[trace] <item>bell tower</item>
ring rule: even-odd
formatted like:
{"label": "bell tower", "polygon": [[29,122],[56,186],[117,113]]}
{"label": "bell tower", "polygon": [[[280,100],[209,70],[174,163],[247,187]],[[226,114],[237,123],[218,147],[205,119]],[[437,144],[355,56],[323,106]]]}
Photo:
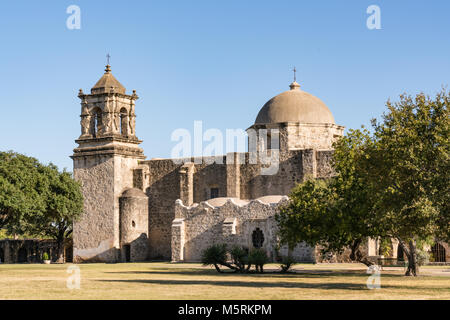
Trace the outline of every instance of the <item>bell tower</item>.
{"label": "bell tower", "polygon": [[133,171],[145,157],[139,145],[142,141],[136,137],[135,104],[138,97],[134,89],[131,95],[126,94],[126,88],[111,74],[111,67],[108,62],[105,72],[91,90],[90,94],[86,94],[80,89],[78,96],[81,101],[81,135],[75,141],[78,145],[71,157],[74,162],[74,178],[81,183],[84,197],[84,213],[81,219],[74,223],[73,239],[74,243],[74,262],[88,261],[113,262],[120,260],[120,222],[119,199],[124,191],[133,187]]}

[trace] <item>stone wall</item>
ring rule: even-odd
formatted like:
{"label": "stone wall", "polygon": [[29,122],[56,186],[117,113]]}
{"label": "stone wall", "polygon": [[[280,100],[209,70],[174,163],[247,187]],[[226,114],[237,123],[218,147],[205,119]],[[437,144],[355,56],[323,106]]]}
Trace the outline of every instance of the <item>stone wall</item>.
{"label": "stone wall", "polygon": [[120,199],[120,237],[121,259],[122,262],[128,262],[145,261],[148,256],[148,211],[149,207],[147,195],[141,190],[136,188],[132,188],[124,192]]}
{"label": "stone wall", "polygon": [[[185,205],[190,205],[211,199],[211,188],[217,188],[219,192],[219,197],[231,197],[243,199],[255,199],[269,195],[288,195],[294,187],[308,177],[329,177],[332,173],[329,162],[333,151],[319,151],[308,149],[287,151],[279,153],[279,160],[278,169],[271,175],[264,175],[262,169],[269,167],[260,162],[252,163],[251,153],[233,153],[215,159],[211,157],[185,159],[180,163],[176,163],[169,159],[156,159],[140,162],[141,167],[147,167],[146,192],[149,198],[149,259],[168,259],[171,255],[171,242],[172,222],[175,217],[175,201],[180,198]],[[243,164],[237,163],[238,158],[243,158]],[[234,159],[227,163],[227,157]],[[219,160],[217,164],[214,160]]]}
{"label": "stone wall", "polygon": [[[279,149],[282,151],[301,149],[314,149],[318,150],[325,149],[331,149],[334,141],[342,135],[345,127],[334,124],[308,123],[286,122],[284,123],[254,124],[247,131],[249,135],[249,150],[258,150],[265,149],[265,145],[271,145],[270,138],[266,138],[264,133],[267,132],[267,136],[270,137],[278,132],[279,140]],[[256,139],[252,138],[251,135],[256,135]]]}
{"label": "stone wall", "polygon": [[139,163],[148,167],[148,186],[145,192],[149,198],[149,223],[148,227],[149,243],[149,259],[170,259],[171,253],[171,226],[172,222],[175,217],[175,202],[180,196],[180,169],[183,164],[176,164],[170,159],[154,159],[156,160],[143,161]]}
{"label": "stone wall", "polygon": [[[277,225],[275,219],[275,215],[280,205],[286,202],[288,197],[276,196],[268,196],[256,200],[248,201],[232,198],[216,198],[187,207],[179,199],[176,203],[175,210],[176,215],[172,225],[172,261],[200,262],[203,250],[215,243],[219,244],[224,243],[230,245],[242,245],[248,248],[253,248],[252,236],[253,232],[258,229],[262,231],[264,238],[262,247],[266,252],[271,261],[275,261],[280,254],[287,254],[287,248],[283,247],[278,251]],[[296,247],[292,252],[297,261],[314,262],[314,249],[302,244]]]}
{"label": "stone wall", "polygon": [[286,127],[288,139],[288,147],[290,150],[295,149],[307,149],[311,148],[316,149],[331,149],[334,141],[343,134],[344,128],[345,127],[333,124],[312,124],[292,123],[288,123]]}
{"label": "stone wall", "polygon": [[81,183],[84,200],[84,212],[80,220],[74,223],[73,239],[74,239],[74,262],[93,261],[116,261],[117,255],[114,244],[119,240],[115,238],[118,227],[118,220],[116,221],[114,214],[115,210],[114,205],[116,200],[114,196],[114,159],[110,156],[91,156],[87,157],[78,157],[74,159],[74,178]]}
{"label": "stone wall", "polygon": [[198,203],[211,198],[211,188],[217,188],[219,192],[219,197],[227,197],[227,167],[225,163],[226,160],[225,157],[221,157],[220,163],[211,163],[215,159],[207,158],[203,158],[202,164],[196,164],[194,174],[194,188],[193,200]]}

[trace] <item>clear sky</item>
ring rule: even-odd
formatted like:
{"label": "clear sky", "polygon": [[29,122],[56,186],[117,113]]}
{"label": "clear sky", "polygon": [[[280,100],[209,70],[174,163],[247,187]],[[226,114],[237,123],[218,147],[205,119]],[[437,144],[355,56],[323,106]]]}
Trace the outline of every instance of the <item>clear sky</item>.
{"label": "clear sky", "polygon": [[[76,95],[81,87],[87,93],[103,73],[107,52],[111,55],[112,73],[129,91],[136,89],[138,94],[136,131],[148,158],[169,156],[174,143],[169,137],[176,128],[193,129],[193,120],[203,120],[203,128],[245,129],[253,123],[259,110],[267,100],[287,89],[293,77],[291,69],[296,66],[298,70],[297,79],[304,90],[322,99],[331,110],[337,123],[348,128],[357,128],[383,113],[387,99],[396,100],[399,94],[424,92],[433,95],[443,86],[450,84],[450,1],[375,0],[257,1],[246,0],[210,1],[116,1],[84,0],[26,1],[0,1],[0,103],[1,113],[0,134],[0,150],[14,150],[72,170],[71,154],[80,131],[80,102]],[[81,8],[81,30],[70,30],[66,27],[67,7],[74,4]],[[377,4],[381,10],[381,30],[369,30],[366,25],[368,5]]]}

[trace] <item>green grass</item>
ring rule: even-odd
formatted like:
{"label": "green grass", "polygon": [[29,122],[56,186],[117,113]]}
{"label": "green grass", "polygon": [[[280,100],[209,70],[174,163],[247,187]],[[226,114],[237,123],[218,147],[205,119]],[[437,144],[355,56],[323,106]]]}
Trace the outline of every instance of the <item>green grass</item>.
{"label": "green grass", "polygon": [[[0,299],[193,299],[197,300],[204,299],[450,299],[450,267],[423,267],[421,271],[422,275],[416,278],[404,277],[400,268],[381,271],[381,289],[369,290],[366,285],[368,276],[363,265],[355,264],[339,264],[297,265],[295,274],[280,274],[276,273],[258,274],[219,274],[210,267],[203,267],[198,264],[176,264],[151,262],[153,263],[106,264],[78,264],[81,271],[81,289],[70,289],[65,286],[68,277],[67,268],[71,264],[61,265],[22,264],[18,265],[0,265]],[[276,269],[277,265],[268,265],[265,270]]]}

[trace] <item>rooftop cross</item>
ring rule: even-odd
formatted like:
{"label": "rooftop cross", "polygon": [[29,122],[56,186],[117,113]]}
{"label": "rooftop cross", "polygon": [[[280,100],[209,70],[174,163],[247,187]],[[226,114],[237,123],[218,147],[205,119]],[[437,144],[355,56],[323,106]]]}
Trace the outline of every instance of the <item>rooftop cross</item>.
{"label": "rooftop cross", "polygon": [[296,82],[296,71],[297,71],[295,67],[294,68],[293,70],[294,74],[294,82]]}
{"label": "rooftop cross", "polygon": [[110,65],[110,61],[111,55],[110,57],[109,53],[106,55],[107,59],[107,63],[105,71],[106,73],[110,73],[111,71]]}

